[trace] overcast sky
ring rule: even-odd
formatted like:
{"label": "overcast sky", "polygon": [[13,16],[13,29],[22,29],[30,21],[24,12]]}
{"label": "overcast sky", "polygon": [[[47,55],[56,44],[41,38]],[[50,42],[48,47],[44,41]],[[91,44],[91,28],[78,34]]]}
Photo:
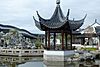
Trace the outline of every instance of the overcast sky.
{"label": "overcast sky", "polygon": [[[0,24],[9,25],[15,26],[20,28],[25,29],[33,33],[43,33],[35,26],[34,21],[32,17],[32,16],[36,16],[35,17],[37,20],[38,18],[36,14],[36,11],[38,11],[40,15],[44,18],[50,18],[52,15],[55,9],[56,5],[56,0],[0,0]],[[61,5],[60,3],[63,12],[65,16],[66,14],[68,9],[70,9],[70,19],[76,18],[74,19],[78,20],[82,19],[85,15],[86,13],[87,15],[87,16],[83,26],[81,27],[87,27],[87,26],[92,24],[93,22],[94,24],[94,20],[97,19],[99,23],[100,21],[100,0],[61,0]]]}

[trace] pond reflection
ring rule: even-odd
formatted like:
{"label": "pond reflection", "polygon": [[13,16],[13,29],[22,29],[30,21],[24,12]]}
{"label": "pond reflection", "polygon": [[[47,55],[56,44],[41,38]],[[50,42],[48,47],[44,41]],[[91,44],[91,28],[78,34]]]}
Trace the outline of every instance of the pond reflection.
{"label": "pond reflection", "polygon": [[[44,61],[44,66],[47,67],[100,67],[100,64],[99,66],[100,63],[99,64],[95,63],[98,61],[95,62],[91,61],[87,62],[88,61],[80,62],[56,62]],[[99,62],[98,60],[99,63],[100,61]]]}
{"label": "pond reflection", "polygon": [[51,61],[53,62],[47,61],[43,61],[43,58],[41,57],[18,57],[4,56],[0,56],[0,67],[100,67],[100,60],[96,60],[95,62],[93,61],[85,62],[87,61],[81,62],[57,62]]}
{"label": "pond reflection", "polygon": [[27,62],[36,62],[44,60],[40,57],[17,57],[5,56],[0,56],[0,67],[17,67],[22,64],[25,64]]}

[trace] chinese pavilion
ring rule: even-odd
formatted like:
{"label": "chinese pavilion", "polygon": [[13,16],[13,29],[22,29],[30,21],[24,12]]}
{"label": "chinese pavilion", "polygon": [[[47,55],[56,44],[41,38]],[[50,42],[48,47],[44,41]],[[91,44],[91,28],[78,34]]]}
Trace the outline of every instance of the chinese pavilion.
{"label": "chinese pavilion", "polygon": [[[56,4],[57,4],[56,8],[51,18],[49,19],[45,19],[40,16],[37,10],[37,16],[38,14],[39,21],[37,21],[33,16],[34,21],[35,19],[35,24],[40,30],[45,31],[45,49],[48,51],[52,50],[51,49],[50,42],[50,34],[53,33],[54,37],[53,35],[54,40],[53,43],[54,43],[53,47],[54,51],[56,47],[56,35],[57,33],[61,33],[62,38],[61,41],[62,39],[61,43],[62,41],[61,48],[62,51],[65,50],[63,51],[72,50],[72,37],[73,31],[75,31],[80,28],[83,24],[84,20],[86,17],[86,15],[83,19],[79,20],[75,21],[76,20],[70,20],[69,17],[69,10],[70,12],[69,8],[68,11],[67,16],[64,16],[60,6],[60,0],[57,0]],[[67,40],[67,36],[70,35],[70,44],[68,44]],[[50,53],[48,52],[44,51],[45,56],[47,53],[49,53],[50,56]],[[52,52],[51,52],[51,53],[55,54]],[[45,57],[47,57],[46,55]],[[59,52],[58,53],[59,55]]]}

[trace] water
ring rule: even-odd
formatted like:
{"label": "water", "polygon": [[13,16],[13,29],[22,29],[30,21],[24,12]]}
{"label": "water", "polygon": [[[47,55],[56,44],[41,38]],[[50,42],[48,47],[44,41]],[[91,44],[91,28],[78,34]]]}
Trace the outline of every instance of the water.
{"label": "water", "polygon": [[4,56],[0,56],[0,67],[100,67],[100,60],[96,60],[95,62],[91,61],[87,62],[50,62],[44,61],[42,57],[16,57]]}
{"label": "water", "polygon": [[41,61],[37,62],[28,62],[24,64],[18,65],[18,67],[44,67],[43,64],[43,62],[39,62]]}

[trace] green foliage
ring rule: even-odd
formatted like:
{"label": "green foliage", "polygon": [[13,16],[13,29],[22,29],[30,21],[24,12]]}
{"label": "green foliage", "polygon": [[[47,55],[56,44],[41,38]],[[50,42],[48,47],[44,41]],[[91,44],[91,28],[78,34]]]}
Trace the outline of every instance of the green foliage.
{"label": "green foliage", "polygon": [[[61,34],[58,34],[57,38],[61,40],[62,40],[62,38]],[[67,35],[67,40],[70,40],[71,39],[70,35]]]}
{"label": "green foliage", "polygon": [[70,40],[71,38],[71,36],[69,34],[67,37],[67,40]]}
{"label": "green foliage", "polygon": [[41,43],[40,39],[36,39],[38,40],[35,40],[35,44],[36,48],[41,48],[42,43]]}
{"label": "green foliage", "polygon": [[61,40],[62,39],[61,34],[58,34],[57,38]]}
{"label": "green foliage", "polygon": [[19,32],[15,29],[10,29],[10,31],[9,32],[13,35],[15,35]]}

